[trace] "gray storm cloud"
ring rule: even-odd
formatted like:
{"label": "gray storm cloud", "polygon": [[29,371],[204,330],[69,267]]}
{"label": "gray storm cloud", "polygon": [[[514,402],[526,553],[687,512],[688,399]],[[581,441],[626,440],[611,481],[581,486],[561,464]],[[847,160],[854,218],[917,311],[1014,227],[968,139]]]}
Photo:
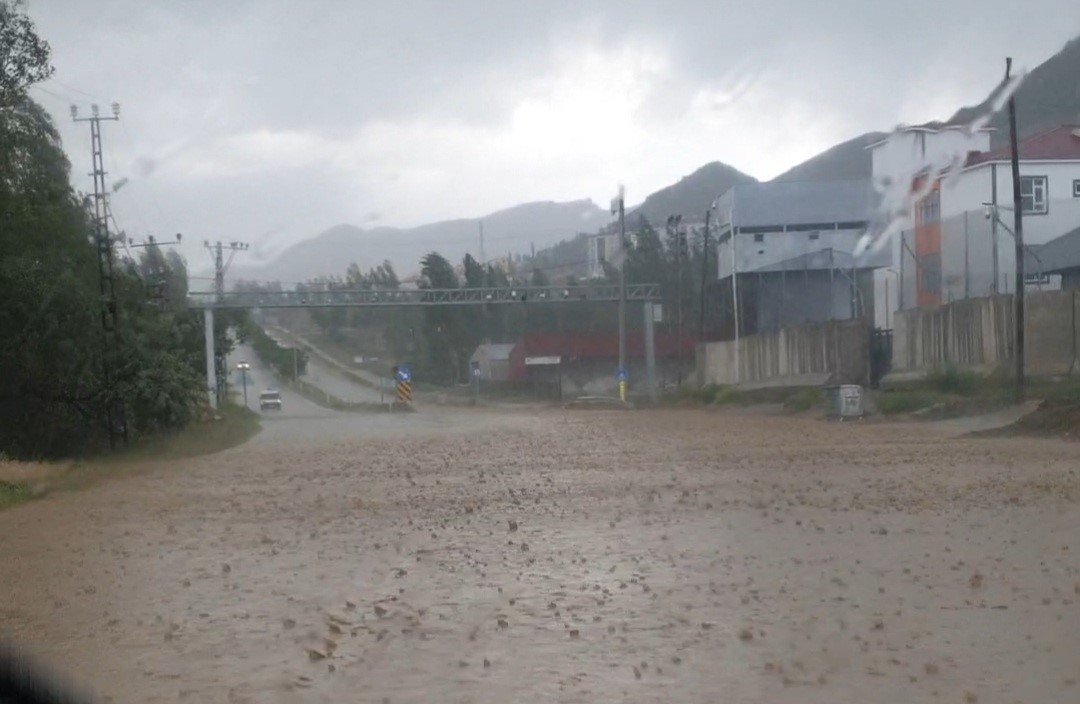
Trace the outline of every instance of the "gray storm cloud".
{"label": "gray storm cloud", "polygon": [[175,3],[110,0],[92,4],[68,1],[30,4],[30,12],[55,51],[56,79],[35,95],[56,117],[72,160],[76,187],[84,188],[89,136],[65,119],[68,103],[121,101],[123,126],[105,128],[107,170],[132,180],[113,200],[118,216],[139,209],[148,229],[191,233],[195,242],[224,233],[257,244],[265,232],[276,231],[275,248],[341,222],[405,225],[484,214],[522,201],[590,199],[604,204],[616,182],[625,182],[634,201],[715,159],[765,179],[856,133],[941,117],[982,98],[998,79],[1006,51],[1022,66],[1035,66],[1080,30],[1080,6],[1066,0],[1037,0],[1024,7],[1024,32],[1016,32],[1016,9],[1001,0],[876,4],[844,0],[826,10],[793,0],[646,3],[554,0],[544,3],[402,1],[390,3],[208,2]]}

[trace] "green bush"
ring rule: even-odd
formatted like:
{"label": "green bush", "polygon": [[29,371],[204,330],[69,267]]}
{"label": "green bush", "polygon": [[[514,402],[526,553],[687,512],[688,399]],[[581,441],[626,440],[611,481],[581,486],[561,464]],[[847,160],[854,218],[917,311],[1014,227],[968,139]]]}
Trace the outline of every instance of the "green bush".
{"label": "green bush", "polygon": [[712,403],[716,405],[726,405],[741,402],[743,395],[739,390],[731,386],[716,386],[713,394]]}
{"label": "green bush", "polygon": [[292,379],[297,375],[305,374],[308,357],[306,351],[283,347],[270,337],[263,328],[255,324],[251,324],[247,329],[247,335],[255,352],[264,363],[271,367],[283,378]]}
{"label": "green bush", "polygon": [[965,396],[973,395],[978,392],[982,381],[981,376],[974,372],[962,369],[952,364],[948,364],[944,367],[935,370],[927,376],[927,381],[936,389],[941,392]]}
{"label": "green bush", "polygon": [[881,394],[877,401],[878,411],[884,415],[891,415],[915,412],[927,408],[941,402],[940,396],[934,392],[915,390],[907,391],[892,391]]}
{"label": "green bush", "polygon": [[32,495],[32,490],[26,483],[20,482],[0,480],[0,509],[29,499]]}
{"label": "green bush", "polygon": [[697,399],[703,403],[711,403],[713,400],[717,392],[721,388],[719,385],[710,383],[703,386],[697,390]]}
{"label": "green bush", "polygon": [[808,388],[797,389],[783,401],[784,408],[793,411],[800,412],[809,410],[820,404],[822,397],[821,391],[816,388]]}

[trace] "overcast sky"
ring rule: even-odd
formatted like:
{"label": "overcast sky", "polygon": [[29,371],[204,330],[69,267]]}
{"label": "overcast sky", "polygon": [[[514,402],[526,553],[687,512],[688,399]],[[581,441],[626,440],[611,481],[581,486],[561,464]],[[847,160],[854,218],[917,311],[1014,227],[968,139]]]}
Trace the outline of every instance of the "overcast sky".
{"label": "overcast sky", "polygon": [[[1000,78],[1007,53],[1023,67],[1033,67],[1058,51],[1080,28],[1080,4],[1074,0],[910,0],[894,3],[842,0],[822,4],[795,0],[633,2],[626,0],[28,0],[29,12],[52,47],[56,78],[33,92],[61,125],[77,186],[89,189],[89,130],[71,125],[67,105],[121,102],[121,122],[104,127],[109,179],[130,179],[112,201],[119,224],[136,237],[182,232],[193,243],[212,238],[248,240],[259,258],[338,223],[405,226],[455,217],[471,217],[526,201],[592,199],[604,207],[621,181],[632,203],[712,160],[721,160],[761,179],[768,178],[836,143],[866,131],[949,116],[958,106],[981,100]],[[193,246],[184,252],[198,264],[204,256]]]}

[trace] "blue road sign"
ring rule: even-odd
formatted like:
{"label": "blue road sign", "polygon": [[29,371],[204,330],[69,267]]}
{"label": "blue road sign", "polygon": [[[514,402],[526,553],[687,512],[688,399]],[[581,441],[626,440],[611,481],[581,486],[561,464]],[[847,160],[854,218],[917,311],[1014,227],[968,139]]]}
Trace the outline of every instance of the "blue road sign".
{"label": "blue road sign", "polygon": [[407,382],[411,381],[411,371],[409,367],[405,365],[399,365],[396,372],[396,380],[400,382]]}
{"label": "blue road sign", "polygon": [[626,367],[619,367],[616,371],[616,379],[620,381],[624,381],[628,380],[628,373]]}

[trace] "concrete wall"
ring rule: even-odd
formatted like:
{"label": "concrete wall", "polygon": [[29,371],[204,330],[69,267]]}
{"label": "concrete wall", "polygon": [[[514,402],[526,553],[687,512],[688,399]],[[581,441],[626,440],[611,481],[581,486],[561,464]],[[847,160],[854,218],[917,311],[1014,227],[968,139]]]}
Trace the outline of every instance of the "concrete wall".
{"label": "concrete wall", "polygon": [[[699,385],[716,384],[752,387],[838,383],[866,384],[868,375],[869,327],[864,319],[828,322],[781,329],[777,331],[744,337],[738,340],[700,344],[697,349],[697,377]],[[736,345],[738,345],[739,374],[735,368]]]}
{"label": "concrete wall", "polygon": [[[893,354],[891,378],[920,376],[948,365],[988,372],[1012,363],[1014,344],[1014,305],[1012,296],[997,296],[959,301],[947,305],[896,312],[893,329]],[[1032,375],[1049,376],[1080,372],[1080,360],[1076,360],[1080,342],[1080,291],[1028,292],[1025,298],[1025,370]]]}

